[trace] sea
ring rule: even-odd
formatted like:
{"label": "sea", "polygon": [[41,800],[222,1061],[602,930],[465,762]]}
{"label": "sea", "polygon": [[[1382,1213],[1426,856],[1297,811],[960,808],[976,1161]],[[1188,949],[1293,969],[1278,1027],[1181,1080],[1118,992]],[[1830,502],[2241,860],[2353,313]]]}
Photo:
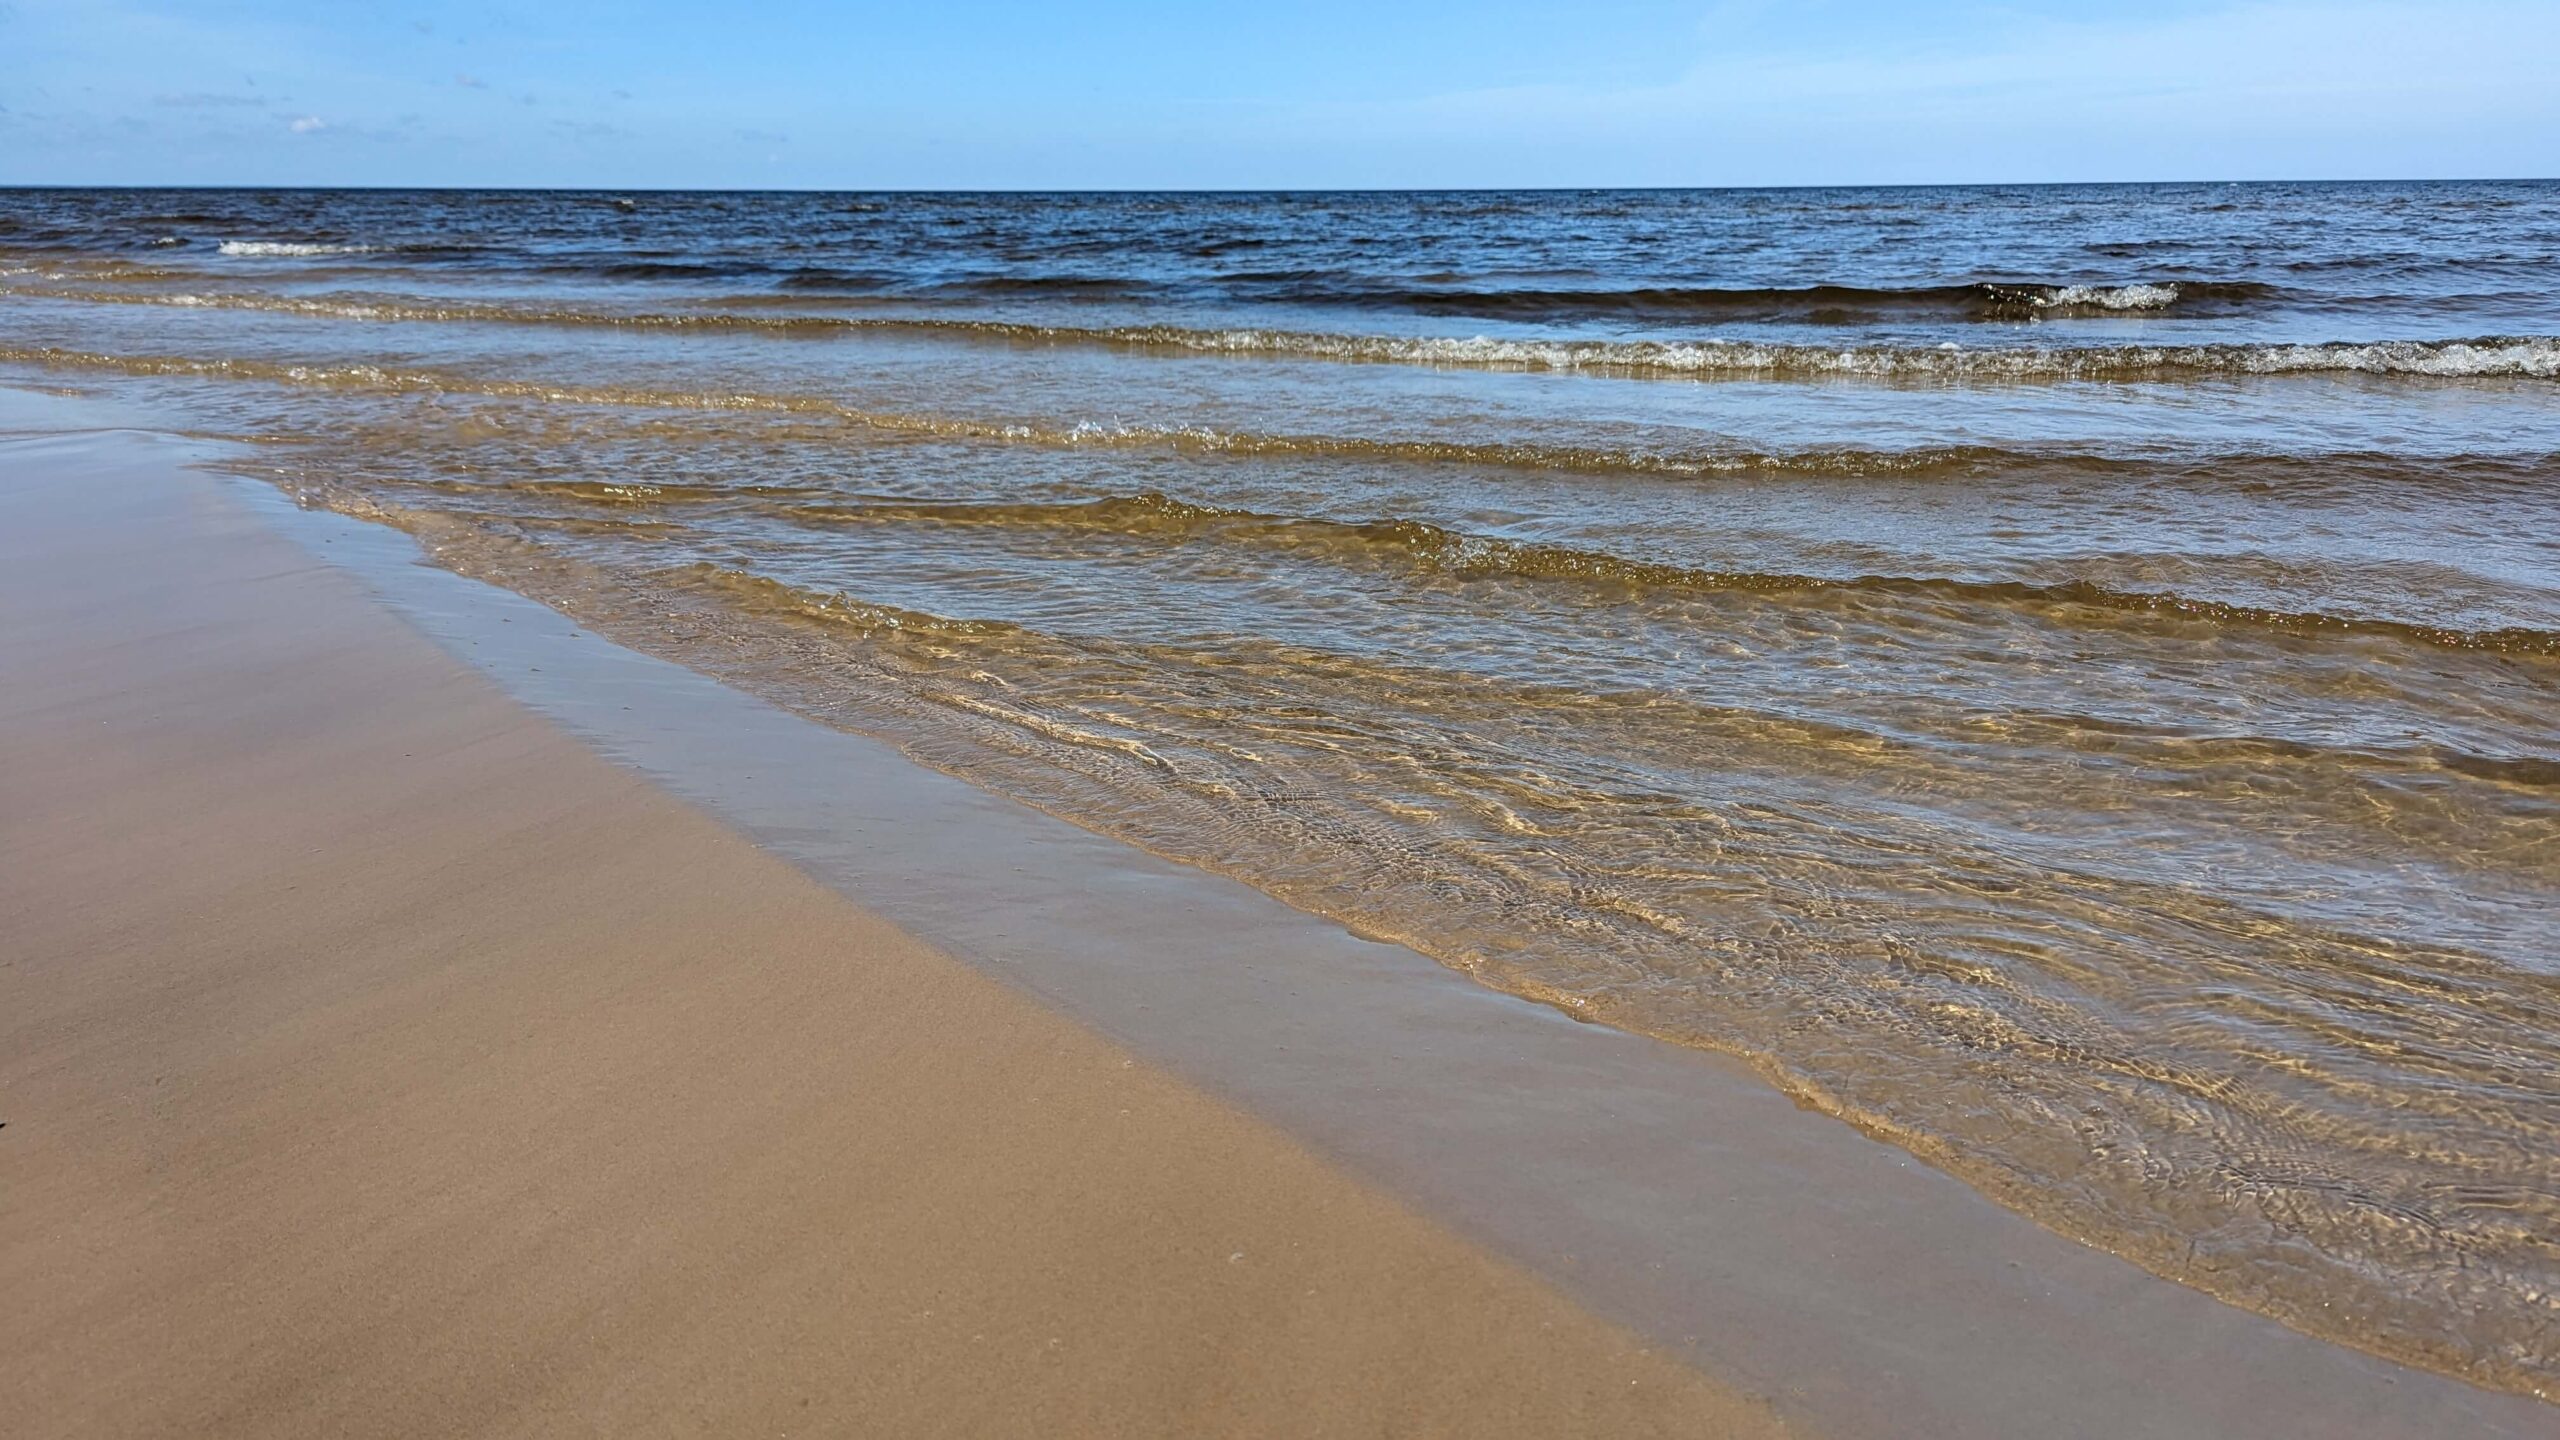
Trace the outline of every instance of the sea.
{"label": "sea", "polygon": [[106,394],[240,447],[237,465],[303,500],[407,529],[436,562],[541,599],[596,630],[1094,830],[1227,876],[1578,1019],[1742,1058],[1777,1087],[2068,1235],[2310,1332],[2509,1390],[2560,1386],[2560,183],[2486,182],[1648,191],[1091,194],[0,190],[0,383]]}

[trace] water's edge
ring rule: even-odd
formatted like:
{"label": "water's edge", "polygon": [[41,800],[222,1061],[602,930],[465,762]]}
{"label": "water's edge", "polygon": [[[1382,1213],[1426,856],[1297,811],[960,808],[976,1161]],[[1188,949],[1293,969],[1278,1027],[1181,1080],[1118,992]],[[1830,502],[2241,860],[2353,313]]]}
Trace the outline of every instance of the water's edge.
{"label": "water's edge", "polygon": [[407,536],[342,516],[301,510],[257,481],[228,479],[225,489],[544,715],[850,895],[1343,1159],[1711,1370],[1760,1389],[1831,1433],[2440,1434],[2454,1417],[2483,1434],[2537,1433],[2550,1412],[2301,1336],[2054,1236],[1906,1157],[1790,1107],[1738,1065],[1589,1026],[1484,990],[1400,947],[1371,944],[1249,889],[1139,852],[916,766],[883,745],[791,716],[682,668],[613,646],[530,600],[424,565]]}

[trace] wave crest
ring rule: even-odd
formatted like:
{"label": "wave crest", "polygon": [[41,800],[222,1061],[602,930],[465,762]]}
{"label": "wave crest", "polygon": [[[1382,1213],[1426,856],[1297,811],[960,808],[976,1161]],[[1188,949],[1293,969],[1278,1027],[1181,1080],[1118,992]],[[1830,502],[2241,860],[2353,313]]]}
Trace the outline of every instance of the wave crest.
{"label": "wave crest", "polygon": [[1200,329],[1172,326],[1060,326],[992,320],[624,311],[351,295],[297,297],[250,292],[132,293],[8,285],[8,292],[85,302],[251,310],[381,322],[459,322],[681,331],[734,330],[797,336],[875,333],[982,340],[1008,344],[1090,345],[1151,352],[1472,369],[1592,373],[1637,378],[1731,379],[2112,380],[2207,374],[2261,375],[2343,373],[2450,378],[2560,378],[2560,336],[2514,336],[2263,344],[1962,346],[1825,346],[1717,340],[1626,340],[1403,336],[1246,328]]}
{"label": "wave crest", "polygon": [[2239,310],[2277,295],[2273,287],[2253,282],[2172,281],[2117,283],[1972,282],[1906,287],[1818,284],[1794,287],[1642,287],[1623,289],[1468,288],[1431,285],[1347,285],[1327,277],[1283,272],[1262,276],[1229,277],[1257,299],[1429,314],[1521,319],[1646,318],[1669,320],[1849,323],[1886,317],[1995,321],[2068,317],[2078,315]]}
{"label": "wave crest", "polygon": [[298,257],[374,253],[384,247],[362,244],[321,242],[248,240],[224,240],[217,245],[217,254],[244,257]]}
{"label": "wave crest", "polygon": [[2079,612],[2093,616],[2242,625],[2303,634],[2370,635],[2434,647],[2547,657],[2560,655],[2560,634],[2524,626],[2472,630],[2364,614],[2285,610],[2163,591],[2127,590],[2084,579],[2048,583],[1887,574],[1837,575],[1716,569],[1642,559],[1572,546],[1471,533],[1408,517],[1352,520],[1280,515],[1190,502],[1150,491],[1088,500],[1044,502],[951,502],[894,500],[782,507],[781,518],[808,525],[914,523],[1086,530],[1170,540],[1212,539],[1347,559],[1391,560],[1459,578],[1561,581],[1633,591],[1896,597],[1923,602]]}

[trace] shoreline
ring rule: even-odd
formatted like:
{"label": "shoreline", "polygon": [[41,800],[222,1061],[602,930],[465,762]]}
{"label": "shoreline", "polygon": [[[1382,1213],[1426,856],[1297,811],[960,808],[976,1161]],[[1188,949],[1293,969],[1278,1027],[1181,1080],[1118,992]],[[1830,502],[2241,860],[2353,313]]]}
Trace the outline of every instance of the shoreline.
{"label": "shoreline", "polygon": [[13,682],[0,708],[0,901],[12,952],[0,979],[0,1342],[10,1354],[0,1404],[29,1434],[1078,1433],[1783,1433],[1762,1406],[1706,1380],[1252,1120],[813,884],[511,702],[178,462],[186,448],[131,435],[0,441],[0,648]]}
{"label": "shoreline", "polygon": [[868,908],[1293,1137],[1698,1368],[1775,1398],[1789,1418],[1833,1434],[2392,1434],[2453,1426],[2478,1434],[2535,1434],[2548,1410],[2311,1339],[2057,1238],[1902,1154],[1790,1106],[1739,1065],[1582,1025],[1481,989],[1398,947],[1370,944],[1250,891],[1138,853],[914,766],[880,744],[792,718],[678,668],[619,649],[531,602],[416,563],[406,537],[336,515],[300,512],[257,482],[193,478],[283,533],[559,727]]}

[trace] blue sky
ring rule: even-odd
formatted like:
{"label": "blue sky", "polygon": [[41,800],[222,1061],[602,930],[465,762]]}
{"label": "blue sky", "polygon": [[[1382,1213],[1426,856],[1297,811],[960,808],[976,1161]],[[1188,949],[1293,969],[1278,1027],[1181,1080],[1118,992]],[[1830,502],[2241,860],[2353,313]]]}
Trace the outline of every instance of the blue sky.
{"label": "blue sky", "polygon": [[2560,175],[2560,0],[2159,0],[2155,3],[1890,4],[1875,0],[1638,0],[1216,4],[959,0],[901,5],[542,0],[506,5],[0,0],[0,183],[420,184],[946,188],[1789,184],[2197,178]]}

